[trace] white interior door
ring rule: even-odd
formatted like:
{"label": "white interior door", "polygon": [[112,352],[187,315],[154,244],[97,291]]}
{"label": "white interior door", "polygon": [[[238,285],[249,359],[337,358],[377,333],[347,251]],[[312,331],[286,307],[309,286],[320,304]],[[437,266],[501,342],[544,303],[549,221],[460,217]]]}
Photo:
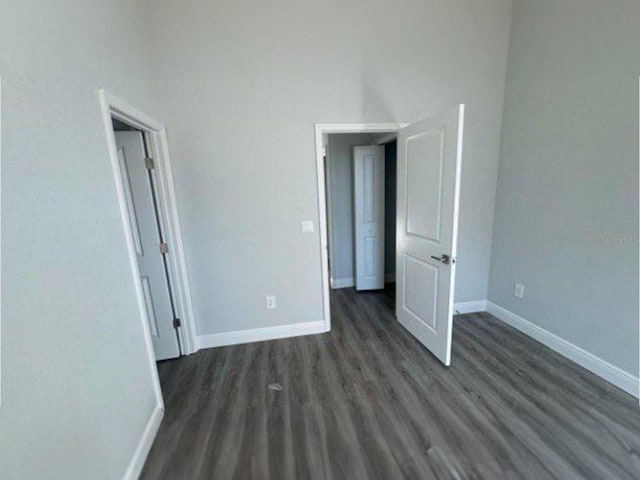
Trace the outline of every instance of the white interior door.
{"label": "white interior door", "polygon": [[464,117],[464,104],[452,110],[421,121],[402,129],[398,136],[398,183],[396,312],[399,322],[442,362],[450,366],[458,213],[458,205]]}
{"label": "white interior door", "polygon": [[140,273],[140,280],[145,299],[148,321],[157,360],[179,357],[180,352],[176,332],[173,325],[174,316],[172,301],[161,245],[161,237],[156,215],[155,202],[151,177],[145,161],[146,157],[142,133],[135,131],[115,132],[116,142],[125,191]]}
{"label": "white interior door", "polygon": [[355,282],[357,290],[384,289],[384,224],[385,212],[384,207],[385,151],[383,146],[367,146],[365,147],[354,147],[354,206],[356,275]]}

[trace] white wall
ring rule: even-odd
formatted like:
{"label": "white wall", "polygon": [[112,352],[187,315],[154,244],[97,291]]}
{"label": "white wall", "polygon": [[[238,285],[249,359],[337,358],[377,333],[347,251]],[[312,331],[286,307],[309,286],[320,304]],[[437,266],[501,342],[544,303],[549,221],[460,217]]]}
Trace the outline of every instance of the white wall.
{"label": "white wall", "polygon": [[[511,4],[511,0],[443,0],[387,2],[376,0],[365,5],[331,0],[324,2],[225,0],[213,2],[198,0],[153,2],[155,72],[174,160],[177,190],[198,332],[204,334],[323,320],[319,235],[300,235],[299,221],[311,219],[318,224],[318,214],[313,125],[318,122],[379,122],[414,121],[464,101],[468,107],[466,145],[463,161],[457,302],[486,299],[499,142]],[[278,309],[265,311],[264,295],[270,293],[278,295]]]}
{"label": "white wall", "polygon": [[2,84],[2,402],[0,409],[0,477],[4,480],[122,479],[156,402],[144,345],[115,187],[97,95],[100,86],[153,113],[155,109],[148,87],[150,82],[141,11],[130,0],[45,2],[33,0],[4,1],[0,12],[0,73]]}
{"label": "white wall", "polygon": [[[506,95],[490,286],[490,300],[626,371],[638,375],[638,77],[640,73],[640,3],[635,0],[515,0]],[[524,301],[514,298],[512,294],[515,280],[526,286]]]}

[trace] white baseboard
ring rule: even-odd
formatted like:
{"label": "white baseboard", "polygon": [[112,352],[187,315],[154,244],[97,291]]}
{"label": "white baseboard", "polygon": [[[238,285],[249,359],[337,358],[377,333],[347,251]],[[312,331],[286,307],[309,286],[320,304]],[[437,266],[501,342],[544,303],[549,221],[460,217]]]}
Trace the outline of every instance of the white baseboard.
{"label": "white baseboard", "polygon": [[342,279],[332,279],[331,281],[331,285],[332,289],[338,289],[354,287],[355,285],[355,279],[353,278],[346,278]]}
{"label": "white baseboard", "polygon": [[137,480],[141,473],[148,455],[156,436],[164,414],[164,409],[157,405],[150,417],[131,461],[123,478],[123,480]]}
{"label": "white baseboard", "polygon": [[462,314],[479,312],[483,312],[487,310],[487,300],[477,300],[479,301],[462,302],[454,304],[454,310],[455,314]]}
{"label": "white baseboard", "polygon": [[616,386],[636,397],[640,396],[640,379],[558,336],[532,323],[512,312],[491,302],[487,302],[487,311],[495,317],[538,341]]}
{"label": "white baseboard", "polygon": [[205,335],[199,335],[196,339],[196,344],[199,349],[210,348],[270,340],[314,334],[326,333],[325,322],[323,321],[312,322],[279,326],[247,330],[227,332]]}

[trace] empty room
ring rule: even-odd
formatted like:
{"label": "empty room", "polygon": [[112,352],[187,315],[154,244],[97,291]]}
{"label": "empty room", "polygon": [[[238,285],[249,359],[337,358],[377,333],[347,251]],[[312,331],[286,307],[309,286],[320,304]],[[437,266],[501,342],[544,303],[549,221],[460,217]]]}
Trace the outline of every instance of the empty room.
{"label": "empty room", "polygon": [[488,479],[631,480],[640,478],[640,284],[639,280],[640,4],[638,0],[420,0],[341,2],[226,0],[2,0],[0,19],[1,300],[0,337],[0,480],[303,480]]}

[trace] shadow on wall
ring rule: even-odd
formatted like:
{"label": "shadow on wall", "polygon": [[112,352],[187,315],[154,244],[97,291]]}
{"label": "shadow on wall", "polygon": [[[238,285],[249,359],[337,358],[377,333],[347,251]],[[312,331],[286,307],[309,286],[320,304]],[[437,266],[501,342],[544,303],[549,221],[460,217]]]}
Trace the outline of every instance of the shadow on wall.
{"label": "shadow on wall", "polygon": [[385,144],[385,275],[387,279],[395,278],[396,254],[396,236],[397,190],[397,141],[393,141]]}

